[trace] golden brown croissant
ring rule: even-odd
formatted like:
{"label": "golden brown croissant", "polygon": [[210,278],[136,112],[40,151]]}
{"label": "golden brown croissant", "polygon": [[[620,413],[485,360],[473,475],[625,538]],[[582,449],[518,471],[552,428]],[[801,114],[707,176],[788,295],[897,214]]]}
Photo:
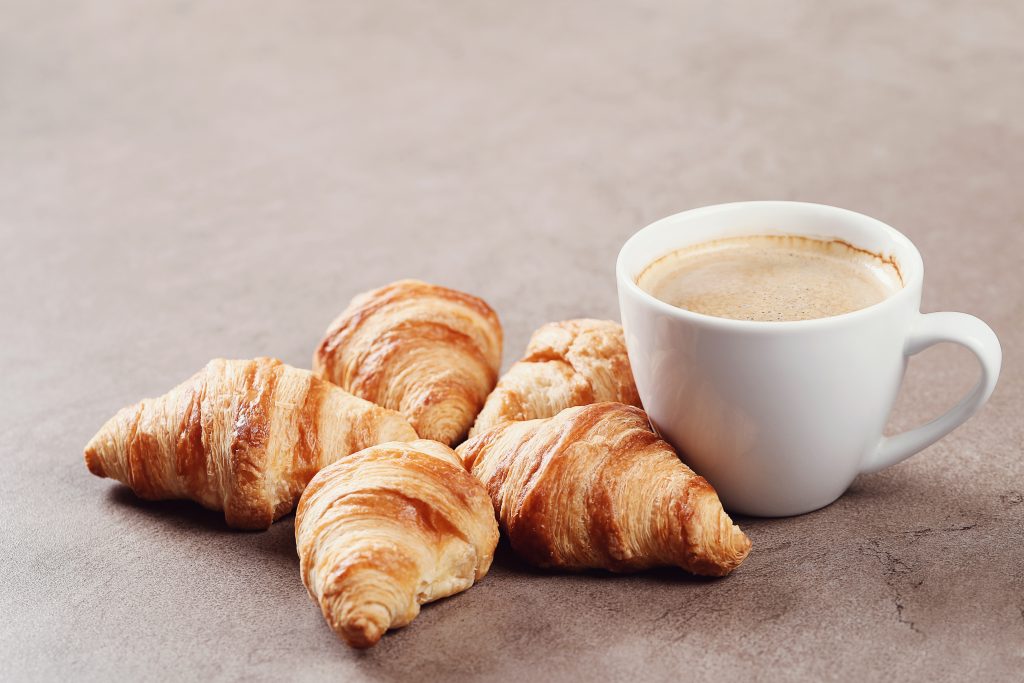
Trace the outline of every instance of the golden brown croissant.
{"label": "golden brown croissant", "polygon": [[505,373],[487,399],[469,435],[473,437],[500,423],[550,417],[569,407],[609,401],[641,406],[628,358],[622,327],[617,322],[591,319],[578,319],[546,324],[533,333],[524,356]]}
{"label": "golden brown croissant", "polygon": [[269,357],[252,360],[214,360],[188,380],[162,396],[122,409],[102,427],[85,448],[85,461],[92,474],[119,480],[145,500],[189,498],[212,510],[223,510],[229,526],[247,529],[265,529],[278,518],[292,510],[306,484],[321,467],[355,451],[384,441],[417,439],[415,432],[402,416],[354,396],[304,370],[296,369]]}
{"label": "golden brown croissant", "polygon": [[296,538],[302,580],[333,630],[349,644],[359,648],[373,646],[388,629],[408,625],[418,614],[422,604],[466,590],[488,572],[498,538],[498,529],[488,496],[481,483],[464,470],[453,450],[435,441],[420,440],[409,443],[388,443],[368,448],[323,469],[311,482],[300,500],[296,516]]}
{"label": "golden brown croissant", "polygon": [[517,553],[537,566],[570,569],[599,568],[620,572],[674,564],[698,575],[725,576],[743,561],[750,549],[750,541],[725,513],[713,488],[681,462],[672,448],[652,431],[643,410],[613,402],[566,409],[553,418],[504,423],[464,443],[458,450],[466,467],[486,485],[502,528]]}
{"label": "golden brown croissant", "polygon": [[468,294],[412,280],[403,280],[357,296],[330,326],[313,357],[313,371],[354,394],[405,414],[421,437],[451,445],[464,438],[496,380],[501,358],[502,330],[496,314],[484,301]]}

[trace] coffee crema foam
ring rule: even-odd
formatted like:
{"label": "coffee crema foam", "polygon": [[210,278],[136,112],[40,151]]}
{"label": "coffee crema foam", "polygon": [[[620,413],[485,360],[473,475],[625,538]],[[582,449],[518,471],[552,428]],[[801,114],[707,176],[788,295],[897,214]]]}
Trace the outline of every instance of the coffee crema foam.
{"label": "coffee crema foam", "polygon": [[676,250],[650,263],[637,278],[638,286],[651,295],[678,308],[717,317],[753,321],[794,321],[830,317],[858,310],[878,303],[903,287],[902,276],[894,260],[860,249],[840,240],[829,240],[793,235],[758,235],[710,241]]}

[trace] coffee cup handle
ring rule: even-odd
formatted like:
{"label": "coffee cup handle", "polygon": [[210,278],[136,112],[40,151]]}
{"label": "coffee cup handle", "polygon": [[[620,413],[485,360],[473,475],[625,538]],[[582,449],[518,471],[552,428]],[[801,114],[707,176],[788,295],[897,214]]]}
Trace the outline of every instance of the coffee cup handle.
{"label": "coffee cup handle", "polygon": [[972,351],[979,361],[982,374],[971,392],[946,413],[919,427],[891,437],[882,437],[874,453],[867,458],[861,469],[862,473],[871,473],[900,462],[936,442],[971,417],[988,399],[995,387],[1000,370],[1002,354],[999,342],[995,334],[987,324],[974,316],[957,312],[940,312],[919,315],[905,344],[904,353],[908,358],[937,343],[946,342],[956,343]]}

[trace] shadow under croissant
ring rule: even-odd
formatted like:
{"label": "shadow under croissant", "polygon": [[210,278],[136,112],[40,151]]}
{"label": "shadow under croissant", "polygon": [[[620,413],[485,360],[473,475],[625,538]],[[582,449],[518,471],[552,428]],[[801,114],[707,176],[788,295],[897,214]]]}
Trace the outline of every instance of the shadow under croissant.
{"label": "shadow under croissant", "polygon": [[[492,569],[498,568],[504,573],[559,579],[577,579],[584,577],[600,580],[621,580],[626,577],[639,577],[657,582],[674,583],[701,584],[718,582],[729,577],[710,577],[694,575],[679,567],[661,567],[626,573],[617,573],[601,569],[591,569],[579,571],[538,568],[526,562],[515,553],[506,537],[502,536],[496,549]],[[742,571],[742,566],[735,571]]]}
{"label": "shadow under croissant", "polygon": [[[176,529],[203,530],[259,539],[263,549],[288,558],[297,566],[298,562],[294,533],[294,511],[277,520],[267,531],[246,531],[228,527],[221,512],[207,509],[192,501],[182,500],[150,501],[138,498],[129,487],[118,483],[109,490],[108,499],[116,505],[130,508],[152,519],[156,519]],[[696,576],[678,567],[663,567],[628,573],[617,573],[599,569],[576,571],[538,568],[522,560],[511,547],[506,536],[502,535],[495,551],[492,569],[499,568],[507,573],[543,577],[588,577],[610,579],[640,575],[654,580],[689,583],[713,583],[723,578]],[[737,517],[735,521],[745,528],[756,519]],[[741,573],[743,564],[736,571]]]}
{"label": "shadow under croissant", "polygon": [[116,506],[133,509],[133,514],[138,514],[158,522],[174,530],[194,532],[198,530],[246,539],[255,550],[267,552],[287,559],[297,570],[299,562],[295,546],[294,527],[294,513],[290,513],[277,521],[266,531],[248,531],[231,528],[225,522],[223,512],[209,510],[192,501],[184,500],[151,501],[139,498],[128,486],[118,484],[111,487],[107,495],[108,500]]}
{"label": "shadow under croissant", "polygon": [[183,500],[173,500],[151,501],[140,498],[127,486],[119,483],[110,487],[107,497],[115,505],[132,509],[148,518],[160,520],[177,529],[199,529],[229,533],[239,533],[227,526],[222,512],[209,510],[191,501]]}
{"label": "shadow under croissant", "polygon": [[[464,592],[424,605],[420,616],[408,626],[388,631],[376,646],[365,650],[344,649],[362,669],[384,680],[409,680],[409,673],[395,658],[397,653],[414,658],[418,652],[431,653],[430,660],[446,662],[436,672],[420,671],[420,677],[425,681],[451,674],[452,662],[470,662],[460,654],[464,651],[472,651],[472,669],[461,673],[474,676],[488,670],[502,658],[498,650],[480,646],[491,642],[497,633],[503,633],[504,643],[513,650],[529,647],[521,634],[545,629],[545,621],[538,622],[536,613],[522,616],[514,596],[534,595],[536,583],[549,586],[546,596],[570,602],[579,599],[580,583],[597,586],[597,593],[623,594],[614,584],[626,582],[635,595],[662,595],[657,587],[669,590],[685,586],[700,592],[702,588],[728,579],[692,575],[682,569],[669,567],[621,574],[600,570],[573,572],[535,568],[519,558],[506,539],[502,538],[497,547],[489,574],[480,582]],[[563,614],[551,613],[547,625],[555,632],[564,633],[566,616],[574,611],[568,608]],[[443,640],[447,654],[441,658],[437,653],[439,632],[447,635]],[[640,607],[639,620],[651,615],[646,607]],[[497,613],[495,605],[502,605]]]}
{"label": "shadow under croissant", "polygon": [[[266,532],[241,531],[228,527],[221,512],[208,510],[193,502],[185,500],[151,501],[138,498],[131,489],[122,484],[110,487],[107,498],[113,505],[131,510],[133,514],[152,520],[173,531],[229,536],[247,546],[250,551],[280,558],[275,564],[287,565],[289,572],[295,572],[297,590],[301,590],[298,574],[298,558],[295,547],[294,512],[275,522]],[[568,571],[537,568],[522,560],[511,547],[506,537],[502,537],[496,549],[491,569],[483,584],[517,576],[557,584],[561,582],[593,581],[610,587],[609,581],[635,581],[676,586],[713,584],[724,579],[696,576],[678,568],[666,567],[625,574],[618,574],[603,570]],[[468,621],[464,612],[460,610],[454,621],[448,607],[483,586],[474,586],[467,591],[424,605],[420,617],[408,626],[388,631],[377,646],[366,650],[351,649],[338,639],[336,649],[347,659],[352,656],[379,677],[400,679],[408,672],[392,671],[380,657],[411,636],[418,642],[424,631],[438,629],[463,631],[466,639],[490,623],[489,617],[474,618],[472,609]],[[336,637],[319,615],[319,610],[310,604],[309,618],[318,621],[329,641],[335,641]]]}

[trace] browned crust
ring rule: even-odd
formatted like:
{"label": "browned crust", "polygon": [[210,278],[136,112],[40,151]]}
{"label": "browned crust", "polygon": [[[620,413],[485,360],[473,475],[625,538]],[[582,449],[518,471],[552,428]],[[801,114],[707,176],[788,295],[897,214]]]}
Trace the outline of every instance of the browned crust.
{"label": "browned crust", "polygon": [[[314,373],[359,396],[403,413],[422,437],[435,439],[450,445],[464,437],[497,379],[502,333],[497,313],[481,299],[463,292],[412,280],[403,280],[357,296],[339,318],[332,323],[314,354]],[[432,318],[433,302],[453,302],[463,309],[469,324],[486,326],[488,342],[482,343],[470,333],[453,327],[450,320]],[[371,329],[380,330],[380,321],[386,321],[400,305],[410,301],[422,301],[422,309],[406,310],[407,318],[395,321],[381,333],[371,338],[367,330],[369,321],[376,320]],[[451,420],[438,420],[433,412],[439,409],[449,414]]]}
{"label": "browned crust", "polygon": [[[358,649],[366,649],[377,644],[386,631],[372,620],[358,615],[342,615],[333,608],[334,603],[345,599],[352,576],[361,572],[379,572],[387,575],[388,579],[401,583],[414,583],[417,579],[417,566],[408,554],[397,548],[380,546],[371,553],[352,554],[344,563],[337,566],[331,574],[325,587],[320,604],[322,613],[332,630],[351,646]],[[395,508],[393,514],[402,514],[402,509]],[[384,507],[385,497],[378,502]]]}
{"label": "browned crust", "polygon": [[445,570],[448,562],[464,563],[463,553],[438,552],[456,539],[469,545],[476,554],[476,580],[486,574],[497,539],[497,530],[485,492],[479,481],[455,463],[430,454],[425,441],[408,444],[383,444],[370,447],[323,469],[310,483],[297,506],[295,529],[302,579],[312,599],[317,600],[330,627],[350,645],[361,649],[376,644],[387,630],[412,618],[408,605],[439,597],[428,584],[434,582],[447,583]]}
{"label": "browned crust", "polygon": [[[564,410],[557,417],[517,423],[505,423],[467,442],[460,450],[464,465],[483,480],[503,528],[514,550],[534,565],[566,569],[602,568],[618,572],[670,564],[704,575],[721,576],[735,568],[749,552],[750,542],[726,516],[711,485],[680,462],[671,447],[652,431],[646,413],[637,407],[615,403],[601,403]],[[619,507],[622,501],[641,496],[646,505]],[[581,491],[583,509],[565,508],[576,503],[571,490]]]}
{"label": "browned crust", "polygon": [[413,297],[446,299],[460,304],[482,316],[500,333],[501,327],[497,314],[483,299],[461,291],[414,280],[401,280],[366,293],[354,299],[346,313],[333,324],[319,344],[314,357],[314,370],[319,369],[324,377],[338,383],[334,369],[338,358],[337,349],[344,346],[347,341],[364,323],[367,319],[382,312],[395,303],[404,299]]}
{"label": "browned crust", "polygon": [[147,408],[147,402],[142,402],[134,415],[129,428],[129,436],[127,442],[127,457],[129,484],[138,496],[145,499],[156,500],[162,497],[162,493],[158,486],[159,474],[150,468],[150,454],[159,451],[159,442],[150,435],[139,429],[140,423]]}
{"label": "browned crust", "polygon": [[266,450],[269,434],[272,399],[277,380],[284,368],[281,362],[273,359],[261,358],[252,362],[246,370],[244,397],[238,404],[230,449],[230,489],[225,501],[225,517],[229,525],[241,528],[260,529],[269,527],[273,520],[273,511],[264,494],[267,454]]}
{"label": "browned crust", "polygon": [[[575,443],[585,437],[592,427],[615,410],[619,404],[605,403],[592,405],[590,410],[581,411],[578,419],[567,422],[551,434],[550,438],[538,447],[517,449],[504,459],[501,474],[495,477],[505,483],[508,469],[514,460],[524,456],[531,459],[528,479],[523,483],[513,508],[507,514],[507,529],[512,547],[525,558],[541,566],[560,566],[558,548],[548,523],[547,509],[559,492],[545,485],[546,481],[558,480],[557,470],[566,465],[567,445]],[[596,511],[592,508],[588,508],[590,514]]]}
{"label": "browned crust", "polygon": [[[411,344],[434,343],[447,346],[462,353],[465,357],[464,362],[474,363],[485,375],[490,386],[497,380],[497,369],[490,366],[482,351],[472,338],[448,326],[432,321],[415,320],[404,322],[392,328],[374,342],[370,352],[362,358],[355,375],[349,379],[349,390],[362,397],[380,403],[386,390],[381,386],[388,373],[389,366],[395,361],[395,357],[404,354]],[[449,390],[476,395],[479,391],[469,392],[462,382],[449,381],[442,391],[437,391],[433,400],[443,400]],[[433,388],[441,389],[436,381]],[[482,403],[482,398],[475,398],[476,402]]]}
{"label": "browned crust", "polygon": [[[413,430],[398,415],[352,397],[330,383],[271,358],[251,360],[213,360],[203,370],[159,398],[144,400],[120,411],[104,425],[84,449],[85,464],[94,475],[116,477],[145,499],[189,498],[211,509],[222,510],[230,527],[262,530],[293,508],[301,492],[325,460],[341,457],[383,440],[416,438]],[[321,418],[345,423],[330,431],[330,445],[325,445],[321,437]],[[331,415],[322,415],[326,400],[332,400]],[[268,453],[273,428],[275,453]],[[287,400],[279,399],[279,391],[287,392]]]}
{"label": "browned crust", "polygon": [[193,379],[192,386],[189,391],[188,404],[178,428],[178,434],[175,451],[176,459],[175,466],[177,473],[186,480],[191,490],[205,490],[208,486],[208,454],[204,438],[203,414],[202,407],[208,384],[206,373],[201,373],[200,379]]}
{"label": "browned crust", "polygon": [[646,428],[647,417],[638,409],[630,407],[639,424],[634,424],[623,439],[616,442],[594,476],[594,483],[591,487],[587,502],[587,508],[591,513],[588,530],[594,547],[601,553],[601,565],[613,571],[628,571],[637,565],[636,560],[628,549],[629,529],[625,527],[627,517],[624,511],[617,509],[616,496],[617,489],[628,481],[628,471],[636,454],[645,452],[660,441],[657,436]]}
{"label": "browned crust", "polygon": [[103,478],[108,477],[102,465],[102,462],[98,453],[93,447],[87,447],[84,451],[84,460],[89,471],[94,475]]}
{"label": "browned crust", "polygon": [[319,418],[323,403],[330,387],[321,380],[311,376],[307,390],[297,415],[298,437],[295,447],[294,456],[294,471],[299,478],[307,481],[313,477],[319,469],[322,453],[322,448],[319,439]]}
{"label": "browned crust", "polygon": [[551,417],[566,408],[610,401],[640,406],[641,402],[632,373],[621,325],[613,321],[592,319],[573,319],[545,324],[533,333],[524,355],[498,382],[479,414],[470,435],[475,436],[503,422]]}

